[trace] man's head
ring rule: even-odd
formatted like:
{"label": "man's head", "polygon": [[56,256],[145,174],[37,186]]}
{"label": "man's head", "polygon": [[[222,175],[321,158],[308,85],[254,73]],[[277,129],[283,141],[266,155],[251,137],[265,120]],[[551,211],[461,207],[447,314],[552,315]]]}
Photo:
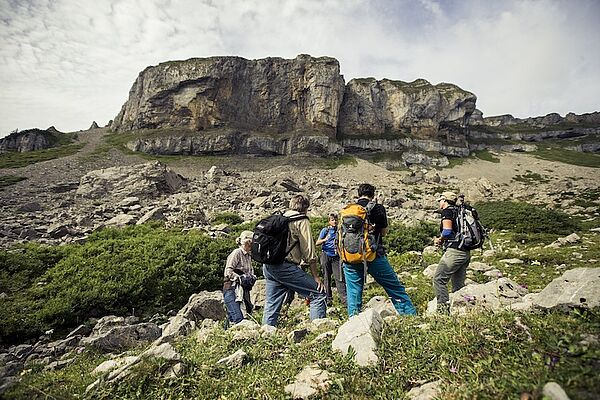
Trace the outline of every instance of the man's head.
{"label": "man's head", "polygon": [[445,208],[449,205],[456,205],[457,197],[457,196],[454,192],[446,191],[441,193],[441,195],[439,195],[437,199],[440,205],[440,208]]}
{"label": "man's head", "polygon": [[302,195],[297,195],[293,197],[292,198],[289,203],[289,209],[292,210],[296,211],[300,213],[306,213],[310,205],[309,199],[306,197]]}
{"label": "man's head", "polygon": [[365,197],[371,199],[375,198],[375,190],[376,190],[375,186],[374,186],[370,184],[364,183],[358,186],[358,196],[361,197]]}

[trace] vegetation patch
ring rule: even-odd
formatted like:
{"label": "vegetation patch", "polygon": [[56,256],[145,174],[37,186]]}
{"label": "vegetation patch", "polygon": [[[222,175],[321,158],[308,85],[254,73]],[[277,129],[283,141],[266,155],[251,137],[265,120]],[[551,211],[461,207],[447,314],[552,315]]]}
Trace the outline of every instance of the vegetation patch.
{"label": "vegetation patch", "polygon": [[211,219],[213,224],[218,224],[237,225],[243,222],[243,219],[237,214],[233,212],[223,212],[213,215]]}
{"label": "vegetation patch", "polygon": [[568,164],[587,167],[600,168],[600,154],[588,153],[574,151],[561,148],[548,147],[546,148],[540,148],[536,151],[531,153],[538,158],[551,161],[556,161]]}
{"label": "vegetation patch", "polygon": [[580,220],[576,219],[557,209],[549,209],[542,205],[535,205],[521,202],[507,201],[500,201],[475,204],[480,216],[483,225],[489,228],[509,230],[518,233],[538,233],[551,232],[555,234],[568,234],[581,229],[581,224]]}
{"label": "vegetation patch", "polygon": [[473,153],[474,157],[475,157],[481,160],[488,161],[494,163],[500,163],[500,159],[498,158],[488,150],[478,150],[480,151],[476,151]]}
{"label": "vegetation patch", "polygon": [[71,144],[53,148],[28,152],[11,152],[0,154],[0,168],[18,168],[35,163],[49,160],[67,156],[74,154],[86,144],[84,142],[79,144]]}
{"label": "vegetation patch", "polygon": [[19,182],[27,179],[28,178],[17,176],[11,175],[8,175],[4,176],[0,176],[0,189],[9,186],[13,185]]}
{"label": "vegetation patch", "polygon": [[511,179],[515,181],[524,183],[528,185],[538,183],[546,183],[550,182],[550,180],[543,176],[537,173],[534,173],[530,171],[526,171],[526,173],[522,175],[517,175]]}

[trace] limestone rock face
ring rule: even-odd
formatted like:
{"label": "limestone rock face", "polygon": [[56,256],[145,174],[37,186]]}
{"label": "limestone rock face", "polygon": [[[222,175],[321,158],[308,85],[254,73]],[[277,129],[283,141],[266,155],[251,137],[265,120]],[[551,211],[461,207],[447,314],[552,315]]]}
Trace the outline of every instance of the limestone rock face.
{"label": "limestone rock face", "polygon": [[157,66],[149,67],[141,72],[130,91],[129,98],[111,126],[117,132],[137,129],[174,128],[196,131],[227,126],[240,129],[279,133],[306,129],[323,131],[334,136],[344,89],[344,80],[340,74],[338,61],[328,57],[313,58],[307,55],[300,55],[294,59],[270,58],[251,60],[238,57],[212,57],[162,63]]}
{"label": "limestone rock face", "polygon": [[338,333],[332,343],[332,350],[340,350],[343,354],[347,354],[351,347],[355,352],[355,361],[359,366],[376,365],[379,359],[375,351],[381,336],[382,327],[383,321],[379,313],[375,310],[370,308],[352,317],[338,329]]}
{"label": "limestone rock face", "polygon": [[353,79],[347,84],[340,113],[339,131],[344,137],[361,136],[367,135],[376,137],[380,136],[409,134],[417,136],[435,136],[444,125],[448,123],[464,124],[475,109],[476,96],[451,84],[442,83],[434,86],[425,80],[419,79],[409,83],[384,79],[379,81],[372,78],[365,79]]}
{"label": "limestone rock face", "polygon": [[11,133],[11,134],[4,138],[0,139],[0,153],[11,151],[24,152],[47,149],[53,146],[53,136],[51,132],[38,129],[30,129],[24,131]]}
{"label": "limestone rock face", "polygon": [[80,185],[77,191],[77,195],[86,198],[92,199],[109,196],[125,198],[130,196],[155,197],[161,194],[170,193],[174,193],[183,185],[184,181],[181,176],[173,172],[164,165],[157,161],[147,163],[123,167],[116,167],[98,170],[90,172],[82,177],[80,181]]}
{"label": "limestone rock face", "polygon": [[566,310],[579,307],[588,308],[600,307],[600,268],[576,268],[567,271],[561,276],[555,279],[534,298],[533,304],[535,308],[548,309],[562,309]]}

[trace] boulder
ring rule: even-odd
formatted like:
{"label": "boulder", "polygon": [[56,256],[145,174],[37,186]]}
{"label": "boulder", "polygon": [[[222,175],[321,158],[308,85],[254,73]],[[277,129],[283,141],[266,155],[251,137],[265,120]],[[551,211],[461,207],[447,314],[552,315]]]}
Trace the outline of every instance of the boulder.
{"label": "boulder", "polygon": [[165,219],[164,210],[162,207],[155,207],[142,216],[136,223],[136,225],[140,225],[145,223],[149,221],[154,221],[163,220]]}
{"label": "boulder", "polygon": [[[524,302],[524,297],[529,291],[508,278],[500,278],[484,284],[472,284],[464,287],[458,291],[450,294],[451,312],[460,314],[473,309],[480,309],[499,310],[512,305]],[[437,304],[436,298],[428,303],[426,314],[431,315],[436,314]]]}
{"label": "boulder", "polygon": [[568,310],[574,308],[594,308],[600,306],[600,268],[596,267],[590,267],[586,268],[578,268],[565,271],[562,276],[555,279],[540,292],[533,301],[534,308],[543,309],[557,309]]}
{"label": "boulder", "polygon": [[119,214],[106,222],[107,227],[108,226],[121,226],[130,225],[134,223],[136,219],[136,217],[132,215],[124,214]]}
{"label": "boulder", "polygon": [[114,327],[107,332],[96,336],[93,335],[81,340],[81,345],[86,346],[92,346],[103,351],[119,351],[136,346],[142,343],[153,341],[161,336],[161,330],[155,323],[139,323],[141,324],[118,326]]}
{"label": "boulder", "polygon": [[138,356],[125,356],[127,357],[118,358],[105,361],[99,365],[92,371],[92,375],[97,375],[106,373],[111,371],[115,369],[131,363],[138,360]]}
{"label": "boulder", "polygon": [[287,385],[284,389],[286,393],[290,394],[293,399],[306,399],[320,392],[322,393],[326,393],[331,383],[331,375],[326,371],[320,369],[316,366],[305,366],[302,370],[296,377],[294,383]]}
{"label": "boulder", "polygon": [[439,381],[429,382],[417,387],[413,387],[406,395],[409,400],[433,400],[439,398],[441,391],[441,386],[442,380],[437,380]]}
{"label": "boulder", "polygon": [[246,363],[248,359],[248,354],[241,349],[238,349],[237,351],[229,356],[222,358],[216,362],[217,365],[225,365],[231,368],[238,368],[242,366]]}
{"label": "boulder", "polygon": [[178,191],[185,182],[183,177],[173,172],[163,164],[157,161],[130,166],[116,167],[91,171],[82,177],[76,193],[79,197],[91,199],[110,197],[118,198],[133,197],[153,197]]}
{"label": "boulder", "polygon": [[223,320],[226,316],[224,306],[222,291],[215,291],[211,292],[203,291],[192,295],[188,301],[188,303],[177,313],[190,320],[198,322],[204,319],[211,319],[217,321]]}
{"label": "boulder", "polygon": [[544,385],[542,393],[546,399],[551,400],[569,400],[568,396],[564,390],[558,383],[554,382],[549,382]]}
{"label": "boulder", "polygon": [[338,333],[332,343],[332,349],[341,351],[343,354],[347,354],[351,347],[355,353],[354,361],[360,366],[375,365],[378,361],[378,357],[375,352],[378,342],[380,339],[383,321],[378,312],[372,309],[368,309],[357,315],[353,316],[339,328]]}
{"label": "boulder", "polygon": [[397,316],[398,314],[392,303],[390,299],[384,296],[373,296],[366,305],[364,309],[373,309],[379,313],[382,319],[389,316]]}

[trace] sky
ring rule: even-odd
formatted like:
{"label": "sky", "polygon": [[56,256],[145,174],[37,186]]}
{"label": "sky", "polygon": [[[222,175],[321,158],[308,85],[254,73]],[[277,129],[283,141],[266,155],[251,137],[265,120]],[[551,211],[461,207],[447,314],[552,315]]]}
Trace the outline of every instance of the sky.
{"label": "sky", "polygon": [[101,127],[117,115],[140,71],[164,61],[221,55],[233,55],[253,59],[268,57],[294,58],[298,53],[338,58],[346,82],[355,77],[372,77],[408,81],[423,78],[433,83],[450,82],[478,95],[477,106],[485,116],[509,114],[519,117],[600,111],[600,0],[505,0],[499,1],[479,0],[163,0],[0,0],[0,138],[17,129],[57,127],[61,132],[87,129],[95,120]]}

